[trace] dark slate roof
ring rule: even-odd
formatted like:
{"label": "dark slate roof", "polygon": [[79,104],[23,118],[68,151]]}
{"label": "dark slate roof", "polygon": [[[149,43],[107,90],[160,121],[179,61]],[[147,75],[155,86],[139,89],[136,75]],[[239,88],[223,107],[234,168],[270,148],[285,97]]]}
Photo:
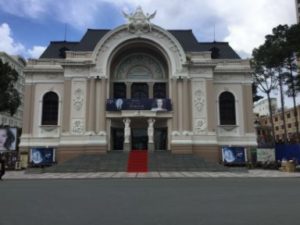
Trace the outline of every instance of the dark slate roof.
{"label": "dark slate roof", "polygon": [[41,58],[64,58],[64,56],[61,51],[61,50],[65,49],[66,50],[76,51],[76,47],[78,46],[79,42],[75,42],[59,41],[51,41],[50,44],[43,53],[40,57]]}
{"label": "dark slate roof", "polygon": [[228,43],[229,42],[217,42],[213,41],[215,42],[200,42],[199,45],[199,51],[210,51],[214,48],[217,48],[219,51],[219,57],[217,58],[224,59],[240,59],[240,57],[231,47]]}
{"label": "dark slate roof", "polygon": [[[231,48],[227,42],[198,42],[191,30],[168,30],[179,42],[183,48],[187,52],[191,52],[212,51],[212,49],[218,51],[217,58],[222,59],[240,59],[236,52]],[[93,51],[96,45],[106,33],[111,30],[105,29],[88,29],[84,36],[79,42],[57,41],[51,42],[40,58],[64,58],[63,50],[80,51]]]}
{"label": "dark slate roof", "polygon": [[98,30],[92,29],[88,29],[87,31],[81,40],[77,48],[78,51],[93,51],[96,46],[97,43],[101,40],[104,35],[110,31],[111,30],[105,29]]}

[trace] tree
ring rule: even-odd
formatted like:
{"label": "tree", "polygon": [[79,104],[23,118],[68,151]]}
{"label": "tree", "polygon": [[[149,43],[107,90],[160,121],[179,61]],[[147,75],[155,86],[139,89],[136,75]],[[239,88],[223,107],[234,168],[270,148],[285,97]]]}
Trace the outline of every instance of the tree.
{"label": "tree", "polygon": [[273,143],[275,143],[275,132],[273,118],[273,112],[271,104],[271,96],[270,98],[271,91],[277,88],[278,81],[276,76],[275,75],[276,71],[271,65],[270,60],[270,50],[267,45],[262,45],[258,48],[254,49],[252,55],[253,55],[253,59],[251,61],[251,65],[254,70],[253,76],[254,82],[262,93],[266,93],[268,101],[271,127],[272,128],[271,130]]}
{"label": "tree", "polygon": [[20,96],[14,85],[17,81],[19,76],[16,70],[10,67],[11,66],[7,63],[3,63],[1,59],[0,60],[0,112],[9,112],[11,116],[15,114],[18,108],[21,103]]}
{"label": "tree", "polygon": [[257,91],[258,87],[258,84],[254,81],[252,84],[252,96],[253,100],[252,98],[253,102],[254,102],[258,101],[264,97],[259,95],[258,95]]}

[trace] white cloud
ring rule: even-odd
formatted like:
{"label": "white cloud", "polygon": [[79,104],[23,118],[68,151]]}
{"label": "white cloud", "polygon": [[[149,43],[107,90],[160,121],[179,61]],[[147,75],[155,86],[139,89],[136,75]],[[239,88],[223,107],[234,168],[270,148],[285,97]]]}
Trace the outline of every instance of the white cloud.
{"label": "white cloud", "polygon": [[8,24],[6,23],[4,23],[0,25],[0,51],[3,51],[9,54],[13,54],[13,55],[17,54],[21,54],[25,49],[25,47],[20,43],[15,41],[12,36],[11,30]]}
{"label": "white cloud", "polygon": [[6,23],[2,23],[4,24],[0,24],[0,51],[2,51],[7,53],[11,55],[20,55],[26,58],[28,57],[33,58],[38,58],[46,48],[47,47],[41,46],[33,46],[32,49],[26,49],[26,47],[21,43],[14,40],[11,30],[8,24]]}
{"label": "white cloud", "polygon": [[33,48],[32,49],[28,49],[28,53],[30,58],[39,58],[41,54],[45,51],[46,47],[42,46],[33,46]]}
{"label": "white cloud", "polygon": [[[0,9],[14,15],[42,20],[50,17],[63,23],[66,23],[78,29],[83,30],[91,26],[101,28],[106,27],[105,23],[113,17],[122,17],[121,9],[130,13],[133,10],[140,4],[145,12],[151,13],[157,10],[157,14],[153,22],[167,29],[193,29],[193,30],[199,41],[213,41],[213,27],[216,26],[216,40],[221,41],[228,41],[233,48],[239,52],[244,52],[243,56],[250,56],[253,48],[257,47],[264,42],[264,36],[271,33],[272,28],[280,24],[291,24],[296,22],[295,7],[295,1],[279,0],[191,0],[186,1],[178,0],[169,1],[153,0],[116,0],[112,1],[108,0],[63,0],[65,1],[53,0],[14,0],[6,1],[0,0]],[[113,6],[121,12],[118,14],[112,14],[107,7],[107,3]],[[99,20],[100,15],[108,20],[103,19]]]}

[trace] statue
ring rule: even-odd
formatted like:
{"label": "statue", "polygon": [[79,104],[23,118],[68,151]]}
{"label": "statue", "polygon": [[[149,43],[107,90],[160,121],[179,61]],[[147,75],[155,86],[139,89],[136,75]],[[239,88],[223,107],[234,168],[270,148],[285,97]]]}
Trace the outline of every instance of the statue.
{"label": "statue", "polygon": [[130,119],[128,118],[124,119],[123,121],[125,125],[124,132],[124,143],[130,143],[129,140],[131,134],[130,123]]}
{"label": "statue", "polygon": [[134,33],[138,31],[141,32],[151,32],[151,24],[150,20],[154,18],[156,14],[156,10],[154,13],[150,14],[146,13],[148,14],[145,15],[141,7],[139,6],[134,13],[128,14],[124,12],[123,13],[124,16],[128,21],[127,27],[129,32]]}
{"label": "statue", "polygon": [[153,143],[154,129],[154,124],[155,120],[153,119],[148,119],[148,128],[147,132],[148,136],[148,143]]}

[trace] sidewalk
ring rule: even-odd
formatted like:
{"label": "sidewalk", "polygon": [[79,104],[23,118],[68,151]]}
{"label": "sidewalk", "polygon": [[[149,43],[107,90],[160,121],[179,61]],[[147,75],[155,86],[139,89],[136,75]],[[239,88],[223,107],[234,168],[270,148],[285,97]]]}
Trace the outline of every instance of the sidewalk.
{"label": "sidewalk", "polygon": [[116,172],[99,172],[77,173],[51,173],[29,174],[25,173],[25,171],[7,171],[3,178],[5,180],[33,179],[93,179],[116,178],[133,178],[137,179],[142,178],[158,178],[162,179],[167,178],[275,178],[279,177],[281,178],[300,177],[300,172],[291,173],[283,172],[275,170],[250,170],[247,172],[156,172],[138,173]]}

